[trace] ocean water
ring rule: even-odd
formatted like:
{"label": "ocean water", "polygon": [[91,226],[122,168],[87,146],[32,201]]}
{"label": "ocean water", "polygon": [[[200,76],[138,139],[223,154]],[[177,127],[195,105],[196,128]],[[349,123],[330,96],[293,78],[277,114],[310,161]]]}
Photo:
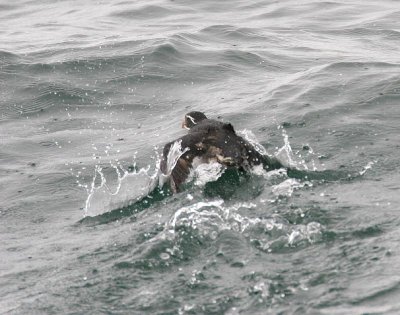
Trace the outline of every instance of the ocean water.
{"label": "ocean water", "polygon": [[[182,0],[122,1],[17,1],[0,4],[0,291],[0,314],[400,314],[400,160],[399,156],[400,84],[400,2],[393,0],[371,1],[290,1],[186,1]],[[197,177],[175,196],[157,188],[157,167],[164,144],[186,133],[179,127],[185,112],[203,110],[209,117],[228,121],[260,148],[298,170],[297,176],[289,176],[284,169],[268,173],[259,171],[245,176],[211,167],[198,170]]]}

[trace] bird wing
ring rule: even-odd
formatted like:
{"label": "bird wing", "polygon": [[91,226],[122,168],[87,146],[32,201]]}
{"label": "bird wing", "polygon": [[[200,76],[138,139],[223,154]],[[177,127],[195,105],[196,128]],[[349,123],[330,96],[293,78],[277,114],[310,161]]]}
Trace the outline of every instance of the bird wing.
{"label": "bird wing", "polygon": [[[193,132],[167,144],[164,147],[163,154],[163,158],[160,164],[160,169],[164,175],[170,176],[171,189],[175,192],[179,191],[180,186],[187,178],[190,172],[194,158],[199,157],[201,159],[207,149],[204,143],[204,139],[207,138],[207,132],[201,131]],[[174,145],[178,142],[179,146]]]}

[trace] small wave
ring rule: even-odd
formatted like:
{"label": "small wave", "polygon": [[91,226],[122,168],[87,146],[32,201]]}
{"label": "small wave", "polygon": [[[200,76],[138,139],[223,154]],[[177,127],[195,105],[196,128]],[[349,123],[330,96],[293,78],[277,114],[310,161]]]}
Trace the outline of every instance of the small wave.
{"label": "small wave", "polygon": [[230,49],[223,51],[220,55],[221,60],[230,64],[232,64],[238,67],[239,68],[248,68],[248,66],[252,65],[257,67],[258,68],[263,64],[265,60],[255,52],[244,51],[239,49]]}
{"label": "small wave", "polygon": [[58,84],[47,82],[42,82],[38,83],[32,83],[28,85],[19,87],[19,96],[13,100],[13,103],[7,102],[3,107],[2,119],[8,119],[14,117],[42,112],[47,109],[57,106],[61,104],[66,106],[75,105],[91,105],[104,101],[104,95],[89,89],[77,88],[68,88]]}
{"label": "small wave", "polygon": [[307,224],[292,225],[289,221],[277,215],[267,218],[252,218],[242,213],[248,210],[257,208],[257,205],[253,203],[238,203],[231,205],[225,205],[224,200],[218,199],[217,200],[205,202],[199,202],[178,209],[169,220],[165,223],[164,232],[156,237],[153,241],[157,239],[167,239],[172,240],[183,236],[178,231],[189,228],[196,231],[201,239],[211,241],[216,239],[221,232],[225,230],[230,230],[245,235],[259,249],[269,252],[287,247],[291,247],[299,245],[304,242],[311,243],[321,240],[323,228],[318,222],[311,222]]}
{"label": "small wave", "polygon": [[264,10],[264,12],[263,13],[259,13],[255,14],[252,18],[253,19],[268,20],[266,19],[275,20],[281,18],[286,18],[289,16],[295,15],[299,16],[310,11],[303,9],[303,13],[299,8],[300,7],[293,6],[287,7],[289,6],[283,7],[274,7],[270,6],[269,10]]}
{"label": "small wave", "polygon": [[352,71],[355,69],[366,70],[364,69],[368,68],[389,69],[397,68],[400,67],[400,64],[395,63],[381,62],[355,62],[357,61],[350,62],[346,62],[342,61],[340,62],[334,62],[326,65],[319,69],[320,71],[323,70],[328,72],[335,71],[347,72]]}
{"label": "small wave", "polygon": [[177,48],[171,43],[166,42],[168,43],[163,43],[159,45],[152,49],[151,53],[149,54],[145,57],[146,59],[154,62],[165,61],[171,62],[172,61],[178,61],[182,59],[182,56]]}
{"label": "small wave", "polygon": [[[39,83],[39,84],[27,87],[23,89],[25,92],[38,93],[39,95],[32,100],[30,104],[24,106],[24,110],[28,112],[33,112],[39,109],[48,107],[53,106],[60,103],[67,105],[73,105],[77,104],[81,105],[86,104],[95,104],[94,98],[99,94],[89,89],[77,88],[69,88],[59,85],[48,83]],[[101,97],[96,101],[101,101]]]}
{"label": "small wave", "polygon": [[151,19],[167,18],[180,12],[177,10],[172,10],[163,6],[153,5],[145,5],[140,7],[132,9],[127,10],[123,10],[111,13],[110,16],[114,17],[118,17],[126,19],[146,20]]}
{"label": "small wave", "polygon": [[12,10],[14,9],[19,7],[17,5],[7,4],[0,4],[0,10],[4,11],[8,10]]}
{"label": "small wave", "polygon": [[16,54],[6,51],[4,51],[0,50],[0,65],[2,66],[16,63],[17,62],[20,60],[20,56],[19,56]]}
{"label": "small wave", "polygon": [[238,27],[231,25],[213,25],[202,29],[199,33],[205,36],[210,36],[228,39],[247,42],[247,41],[267,39],[264,35],[260,34],[256,29],[247,27]]}

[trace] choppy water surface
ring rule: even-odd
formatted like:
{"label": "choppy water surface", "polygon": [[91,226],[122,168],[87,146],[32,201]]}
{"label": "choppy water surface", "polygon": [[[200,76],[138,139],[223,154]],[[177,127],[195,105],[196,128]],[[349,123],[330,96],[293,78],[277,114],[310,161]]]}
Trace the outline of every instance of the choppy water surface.
{"label": "choppy water surface", "polygon": [[[229,1],[155,1],[87,1],[21,1],[0,4],[0,185],[2,196],[0,203],[0,313],[11,314],[396,314],[400,312],[399,192],[400,46],[400,4],[396,1]],[[197,176],[180,194],[172,195],[163,190],[152,191],[163,144],[185,133],[179,126],[185,112],[199,109],[214,118],[221,117],[271,154],[301,171],[293,176],[280,171],[239,176],[234,172],[210,168],[198,170]]]}

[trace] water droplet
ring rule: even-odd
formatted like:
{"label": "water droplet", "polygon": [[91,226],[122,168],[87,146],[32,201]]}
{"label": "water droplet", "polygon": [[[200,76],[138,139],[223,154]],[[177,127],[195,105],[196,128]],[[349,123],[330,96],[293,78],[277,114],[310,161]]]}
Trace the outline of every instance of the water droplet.
{"label": "water droplet", "polygon": [[165,253],[161,253],[160,256],[160,258],[163,260],[167,260],[171,257],[170,256],[169,254],[164,252]]}

